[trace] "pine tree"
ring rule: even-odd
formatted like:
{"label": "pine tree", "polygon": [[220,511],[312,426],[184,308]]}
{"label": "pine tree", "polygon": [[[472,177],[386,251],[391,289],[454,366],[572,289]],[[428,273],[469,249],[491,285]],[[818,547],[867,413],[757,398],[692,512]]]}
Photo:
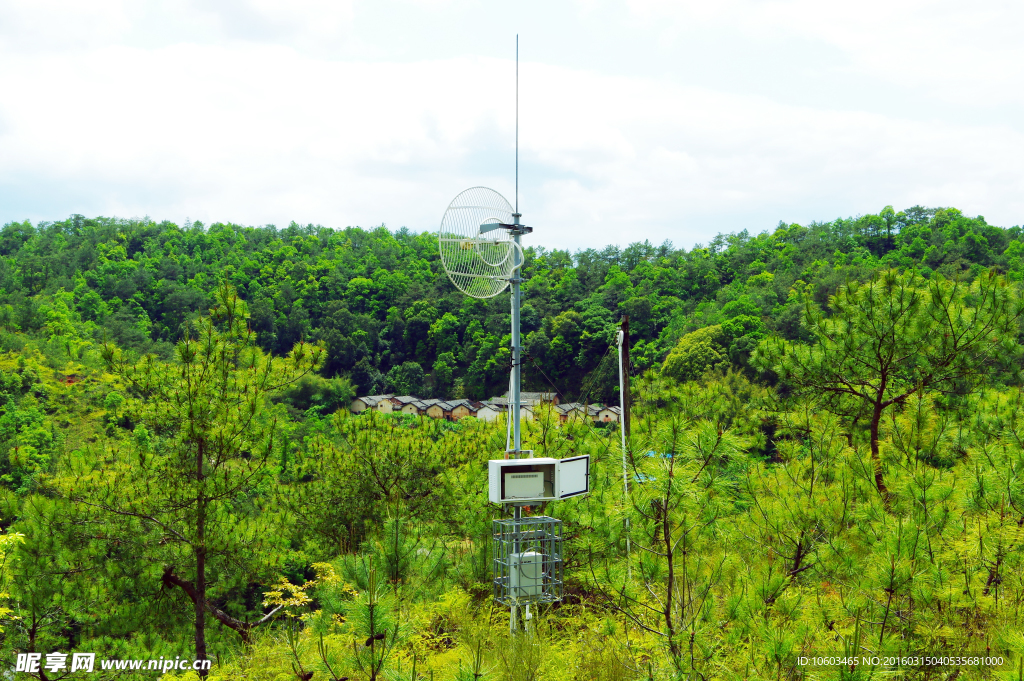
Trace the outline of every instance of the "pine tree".
{"label": "pine tree", "polygon": [[876,486],[883,498],[887,497],[879,450],[879,429],[887,409],[902,404],[918,390],[928,389],[945,393],[962,393],[986,377],[1001,360],[1018,352],[1016,337],[1024,306],[1020,293],[1000,275],[985,272],[970,284],[957,280],[947,280],[937,275],[926,281],[918,273],[889,270],[863,285],[852,281],[830,298],[828,316],[808,297],[803,320],[815,342],[809,345],[772,338],[761,345],[754,361],[763,369],[774,371],[784,384],[817,401],[822,407],[856,422],[867,422]]}
{"label": "pine tree", "polygon": [[110,370],[124,378],[137,398],[141,423],[152,436],[115,449],[110,464],[70,482],[66,493],[77,503],[101,509],[114,521],[144,530],[124,538],[135,543],[136,554],[162,566],[162,587],[182,590],[193,606],[195,658],[207,660],[206,613],[249,640],[249,632],[271,616],[252,622],[239,620],[214,605],[210,586],[216,582],[220,589],[245,579],[267,558],[259,548],[274,537],[259,514],[257,495],[269,483],[268,462],[273,454],[279,423],[269,409],[268,397],[318,367],[323,348],[298,343],[285,359],[274,359],[259,350],[249,325],[246,305],[229,286],[221,287],[215,307],[195,324],[191,335],[176,345],[177,363],[165,363],[150,355],[137,359],[108,344],[102,354]]}

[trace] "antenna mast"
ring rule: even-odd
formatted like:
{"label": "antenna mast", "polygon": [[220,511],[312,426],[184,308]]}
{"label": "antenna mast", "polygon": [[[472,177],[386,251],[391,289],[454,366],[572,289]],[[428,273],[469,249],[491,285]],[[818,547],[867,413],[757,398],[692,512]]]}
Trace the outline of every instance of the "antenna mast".
{"label": "antenna mast", "polygon": [[[513,270],[514,274],[510,281],[512,290],[511,301],[511,323],[512,383],[509,397],[510,415],[513,425],[513,440],[511,454],[512,458],[519,458],[521,450],[521,348],[520,319],[521,297],[521,268],[523,256],[521,245],[521,215],[518,209],[518,59],[518,33],[516,39],[516,88],[515,177],[515,211],[513,215],[513,236],[516,246],[512,255],[514,259]],[[520,508],[516,507],[516,517],[519,517]]]}
{"label": "antenna mast", "polygon": [[524,256],[521,244],[522,235],[532,233],[533,228],[522,224],[518,206],[518,34],[516,38],[515,208],[498,193],[484,187],[473,187],[457,195],[446,211],[438,231],[439,255],[452,284],[473,298],[493,298],[511,287],[511,357],[508,417],[515,438],[506,443],[504,458],[488,460],[488,501],[512,506],[513,517],[492,521],[495,602],[510,606],[510,631],[526,630],[532,604],[560,602],[563,594],[562,521],[545,516],[524,517],[523,508],[541,503],[584,495],[590,493],[590,456],[586,454],[560,459],[533,456],[533,451],[522,450],[521,423],[522,398],[521,387],[522,343],[520,326]]}

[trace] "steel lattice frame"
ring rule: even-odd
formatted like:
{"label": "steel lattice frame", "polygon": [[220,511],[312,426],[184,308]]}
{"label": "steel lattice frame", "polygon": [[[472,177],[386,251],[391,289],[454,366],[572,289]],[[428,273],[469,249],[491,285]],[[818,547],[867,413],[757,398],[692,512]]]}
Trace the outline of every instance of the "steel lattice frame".
{"label": "steel lattice frame", "polygon": [[499,294],[507,288],[516,268],[523,260],[521,253],[516,258],[516,251],[521,250],[508,229],[498,228],[481,233],[481,225],[491,223],[513,224],[513,209],[506,199],[493,190],[485,187],[475,187],[466,190],[455,197],[444,214],[438,233],[440,257],[453,283],[464,293],[477,298],[488,298]]}
{"label": "steel lattice frame", "polygon": [[[561,600],[563,595],[562,521],[546,516],[492,520],[494,578],[493,583],[495,601],[512,607],[536,603],[553,603]],[[513,584],[512,573],[517,567],[514,556],[532,551],[541,554],[541,582],[538,594],[521,593],[529,589],[516,589]]]}

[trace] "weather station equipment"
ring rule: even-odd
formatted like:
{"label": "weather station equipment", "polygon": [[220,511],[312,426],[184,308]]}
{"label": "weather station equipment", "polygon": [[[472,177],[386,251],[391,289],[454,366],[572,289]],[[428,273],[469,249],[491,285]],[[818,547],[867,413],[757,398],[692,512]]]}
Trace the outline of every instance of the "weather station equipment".
{"label": "weather station equipment", "polygon": [[511,507],[512,517],[492,521],[494,600],[510,607],[510,630],[525,629],[531,605],[561,601],[563,590],[562,521],[546,516],[523,516],[523,509],[543,503],[584,495],[590,492],[590,457],[586,455],[562,459],[533,457],[533,451],[522,449],[521,426],[521,375],[522,353],[520,327],[522,269],[525,259],[520,238],[534,229],[521,223],[518,208],[518,40],[517,36],[516,81],[516,209],[500,193],[485,187],[473,187],[458,194],[445,211],[438,232],[440,259],[451,282],[464,293],[475,298],[491,298],[511,289],[511,352],[510,385],[507,416],[509,429],[504,458],[488,461],[488,500]]}

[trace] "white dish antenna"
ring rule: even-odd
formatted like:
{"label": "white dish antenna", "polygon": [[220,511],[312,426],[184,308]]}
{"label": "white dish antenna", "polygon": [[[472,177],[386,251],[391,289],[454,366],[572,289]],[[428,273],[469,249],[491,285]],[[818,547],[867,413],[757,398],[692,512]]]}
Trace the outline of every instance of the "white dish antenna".
{"label": "white dish antenna", "polygon": [[458,289],[475,298],[488,298],[496,296],[507,288],[516,271],[524,262],[522,249],[514,237],[521,228],[511,205],[500,193],[485,187],[473,187],[462,192],[451,202],[442,219],[438,233],[440,259],[450,280]]}

